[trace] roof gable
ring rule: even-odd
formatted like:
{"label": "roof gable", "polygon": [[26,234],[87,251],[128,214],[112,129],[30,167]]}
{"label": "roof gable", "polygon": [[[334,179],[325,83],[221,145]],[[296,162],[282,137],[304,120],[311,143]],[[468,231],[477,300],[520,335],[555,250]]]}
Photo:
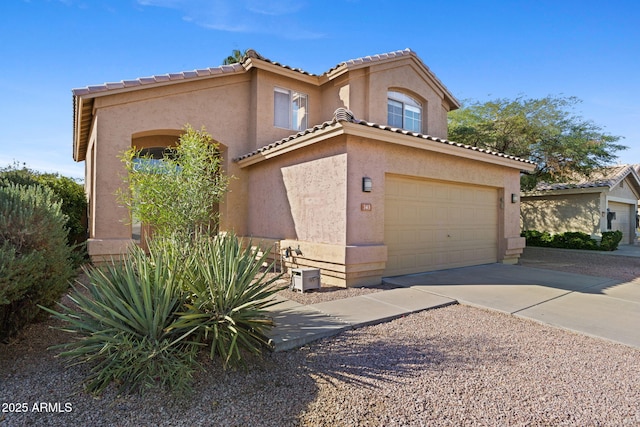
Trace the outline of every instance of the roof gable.
{"label": "roof gable", "polygon": [[538,195],[546,193],[572,192],[580,190],[597,189],[612,189],[626,179],[630,179],[637,193],[640,189],[640,177],[636,169],[633,165],[618,165],[598,169],[587,175],[575,174],[572,179],[566,180],[565,182],[553,183],[542,182],[538,183],[534,189],[526,193],[528,195]]}

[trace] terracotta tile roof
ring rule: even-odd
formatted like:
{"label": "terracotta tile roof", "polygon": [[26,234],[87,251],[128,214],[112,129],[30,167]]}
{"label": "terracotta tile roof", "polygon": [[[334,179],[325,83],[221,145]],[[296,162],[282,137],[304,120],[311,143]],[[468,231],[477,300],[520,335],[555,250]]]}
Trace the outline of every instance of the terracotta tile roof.
{"label": "terracotta tile roof", "polygon": [[254,151],[238,157],[232,160],[237,162],[268,151],[281,145],[306,135],[312,134],[316,132],[341,122],[347,122],[391,132],[415,137],[444,144],[458,147],[462,149],[470,150],[521,162],[532,165],[535,163],[528,160],[505,154],[463,144],[432,136],[393,127],[356,119],[351,111],[344,108],[338,108],[334,113],[333,119],[277,141],[262,147]]}
{"label": "terracotta tile roof", "polygon": [[311,73],[299,68],[295,68],[269,59],[264,57],[254,50],[249,48],[246,53],[246,54],[242,59],[241,63],[245,63],[249,58],[255,58],[277,66],[293,71],[306,75],[313,76],[318,76],[315,74]]}
{"label": "terracotta tile roof", "polygon": [[[143,77],[131,80],[125,80],[118,82],[112,82],[80,88],[72,89],[73,96],[83,96],[116,90],[177,81],[199,78],[245,71],[245,64],[250,60],[255,58],[273,65],[293,71],[307,76],[318,77],[318,75],[274,61],[264,57],[254,50],[250,48],[242,59],[240,63],[187,71]],[[353,67],[364,65],[404,56],[417,56],[414,52],[407,48],[407,49],[348,60],[340,63],[328,70],[322,75],[327,75],[342,66]],[[440,84],[442,84],[438,79],[434,76]]]}
{"label": "terracotta tile roof", "polygon": [[241,64],[232,64],[230,65],[224,65],[213,68],[198,69],[191,71],[185,71],[177,73],[173,73],[139,78],[132,80],[125,80],[118,82],[105,83],[100,85],[89,86],[82,88],[72,89],[73,95],[80,96],[93,94],[115,90],[161,83],[205,77],[216,75],[233,73],[245,70]]}
{"label": "terracotta tile roof", "polygon": [[[321,76],[296,68],[273,61],[262,56],[250,48],[239,63],[208,68],[152,76],[88,86],[81,88],[72,89],[74,111],[74,158],[78,161],[84,160],[86,152],[88,133],[88,124],[91,120],[92,110],[92,99],[98,96],[107,95],[111,92],[164,85],[195,79],[208,78],[212,76],[245,72],[248,68],[252,59],[256,59],[307,76],[320,79]],[[452,108],[459,108],[459,102],[411,49],[405,49],[392,52],[352,59],[338,64],[321,75],[330,78],[330,74],[338,71],[341,67],[354,68],[392,59],[409,56],[415,57],[438,85],[445,93],[446,98],[451,102]]]}
{"label": "terracotta tile roof", "polygon": [[532,192],[538,192],[562,190],[606,187],[611,188],[615,186],[634,170],[632,165],[619,165],[599,169],[593,172],[588,176],[576,174],[573,178],[564,182],[556,183],[548,183],[544,182],[538,183]]}
{"label": "terracotta tile roof", "polygon": [[404,49],[386,53],[367,56],[349,60],[340,63],[331,68],[323,74],[329,74],[341,66],[354,67],[354,66],[365,65],[372,63],[379,62],[384,60],[407,56],[416,55],[411,49],[408,48]]}

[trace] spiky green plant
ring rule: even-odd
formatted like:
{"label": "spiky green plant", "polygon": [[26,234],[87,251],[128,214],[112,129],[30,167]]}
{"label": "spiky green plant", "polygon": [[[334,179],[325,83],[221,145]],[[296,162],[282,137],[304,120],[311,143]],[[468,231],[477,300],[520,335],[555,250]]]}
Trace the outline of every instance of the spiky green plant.
{"label": "spiky green plant", "polygon": [[[187,338],[196,328],[189,330],[174,327],[177,319],[176,313],[182,306],[182,269],[184,265],[180,251],[170,244],[162,244],[150,244],[149,257],[137,246],[132,247],[128,255],[121,261],[115,261],[103,268],[86,269],[90,284],[86,286],[78,284],[71,296],[76,308],[60,305],[62,312],[44,309],[66,323],[65,327],[59,328],[77,335],[73,341],[54,347],[63,350],[59,355],[68,358],[72,364],[89,364],[92,373],[86,380],[87,391],[98,394],[113,382],[118,383],[122,391],[144,391],[155,386],[163,386],[176,391],[188,391],[191,378],[198,365],[196,360],[197,344]],[[83,293],[81,287],[87,288]]]}
{"label": "spiky green plant", "polygon": [[210,357],[221,355],[224,366],[242,363],[242,349],[255,354],[260,354],[264,346],[268,346],[268,339],[265,333],[275,325],[265,309],[276,304],[272,297],[280,289],[272,285],[280,276],[268,278],[268,269],[260,273],[268,255],[266,251],[259,257],[249,241],[243,248],[242,242],[233,232],[211,238],[202,238],[198,239],[186,270],[187,309],[173,327],[182,330],[198,329],[201,341],[210,344]]}

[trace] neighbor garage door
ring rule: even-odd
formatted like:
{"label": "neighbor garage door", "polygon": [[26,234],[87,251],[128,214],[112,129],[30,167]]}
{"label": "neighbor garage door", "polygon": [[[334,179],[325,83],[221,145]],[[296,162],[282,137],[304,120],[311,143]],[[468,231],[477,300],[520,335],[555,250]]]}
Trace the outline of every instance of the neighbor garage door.
{"label": "neighbor garage door", "polygon": [[385,182],[385,242],[388,252],[388,259],[384,275],[389,276],[465,266],[497,262],[498,211],[498,191],[494,188],[393,176],[387,176]]}
{"label": "neighbor garage door", "polygon": [[618,230],[623,233],[623,237],[620,244],[627,244],[631,242],[630,236],[631,228],[631,212],[633,205],[623,203],[613,202],[609,202],[608,206],[611,212],[616,212],[616,218],[612,222],[612,231]]}

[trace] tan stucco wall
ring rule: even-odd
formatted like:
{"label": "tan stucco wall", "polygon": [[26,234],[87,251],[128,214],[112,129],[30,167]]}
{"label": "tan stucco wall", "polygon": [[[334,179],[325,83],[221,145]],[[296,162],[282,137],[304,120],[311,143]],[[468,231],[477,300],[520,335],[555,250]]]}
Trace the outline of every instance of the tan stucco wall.
{"label": "tan stucco wall", "polygon": [[257,115],[255,123],[256,132],[255,141],[250,149],[241,154],[251,151],[298,132],[290,129],[278,128],[274,126],[274,91],[276,87],[299,92],[307,95],[309,112],[307,118],[308,128],[332,118],[333,112],[323,116],[321,90],[318,86],[261,70],[253,70],[255,77],[254,91],[253,93],[255,109]]}
{"label": "tan stucco wall", "polygon": [[[395,174],[462,183],[469,183],[497,188],[499,195],[509,194],[509,201],[496,206],[498,213],[499,247],[497,257],[502,262],[515,262],[524,247],[524,239],[519,237],[519,203],[510,203],[510,193],[519,193],[519,169],[501,166],[353,135],[340,135],[249,166],[249,206],[260,208],[249,210],[248,233],[255,238],[281,239],[282,247],[300,248],[302,255],[293,254],[285,263],[291,267],[321,267],[324,281],[344,286],[379,284],[385,266],[387,253],[384,238],[384,222],[385,174]],[[362,192],[362,179],[365,175],[373,180],[373,192]],[[366,212],[361,209],[361,203],[369,203],[372,209]]]}
{"label": "tan stucco wall", "polygon": [[[131,147],[133,139],[144,141],[149,134],[162,134],[170,131],[177,135],[186,123],[198,129],[204,126],[214,139],[228,147],[224,166],[228,173],[239,178],[231,181],[229,194],[221,209],[221,221],[226,228],[234,228],[240,233],[244,233],[246,218],[235,212],[246,212],[246,201],[242,196],[246,191],[246,180],[241,179],[245,173],[228,160],[246,152],[251,146],[248,140],[247,118],[250,93],[250,85],[245,76],[230,76],[225,85],[219,80],[193,82],[180,87],[170,86],[98,98],[95,103],[97,110],[92,131],[97,142],[91,145],[89,158],[94,159],[88,182],[91,205],[89,253],[109,255],[109,249],[119,250],[130,242],[131,233],[128,210],[118,204],[115,193],[122,185],[123,166],[118,156]],[[143,145],[152,144],[147,140]],[[220,98],[229,102],[219,102]]]}
{"label": "tan stucco wall", "polygon": [[346,165],[347,159],[344,138],[338,138],[300,150],[296,150],[274,159],[251,167],[248,177],[248,204],[253,207],[248,213],[248,234],[254,236],[307,241],[330,244],[346,244],[345,204],[346,198]]}
{"label": "tan stucco wall", "polygon": [[546,231],[552,233],[563,233],[569,231],[578,231],[593,235],[599,234],[601,229],[601,192],[593,193],[574,194],[550,196],[522,197],[521,206],[521,224],[523,230],[531,230]]}

